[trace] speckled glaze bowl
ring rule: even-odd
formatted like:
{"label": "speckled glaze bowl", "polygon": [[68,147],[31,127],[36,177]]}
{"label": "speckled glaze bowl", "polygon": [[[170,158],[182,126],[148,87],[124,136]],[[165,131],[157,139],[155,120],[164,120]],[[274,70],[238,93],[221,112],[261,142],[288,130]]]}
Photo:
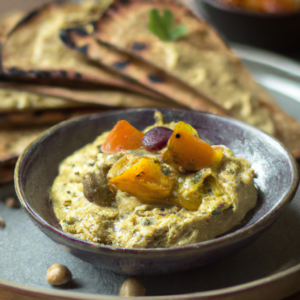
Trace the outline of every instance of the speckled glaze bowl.
{"label": "speckled glaze bowl", "polygon": [[72,255],[97,266],[102,266],[118,273],[134,275],[161,275],[191,269],[209,263],[241,249],[253,241],[262,233],[272,225],[289,202],[293,199],[299,183],[299,178],[297,166],[291,154],[277,141],[260,131],[237,120],[201,112],[178,110],[160,110],[163,114],[166,122],[183,120],[196,128],[201,136],[216,144],[224,144],[234,151],[235,155],[249,160],[258,176],[255,181],[259,191],[259,205],[249,218],[244,226],[224,236],[200,243],[178,247],[153,249],[126,249],[103,246],[80,240],[62,232],[52,212],[49,202],[49,192],[54,179],[58,173],[58,166],[61,161],[75,151],[93,140],[103,132],[111,130],[118,120],[124,119],[140,130],[154,123],[154,109],[134,109],[109,112],[81,117],[60,124],[50,129],[28,147],[18,160],[15,173],[15,185],[17,194],[25,211],[39,228],[49,237]]}

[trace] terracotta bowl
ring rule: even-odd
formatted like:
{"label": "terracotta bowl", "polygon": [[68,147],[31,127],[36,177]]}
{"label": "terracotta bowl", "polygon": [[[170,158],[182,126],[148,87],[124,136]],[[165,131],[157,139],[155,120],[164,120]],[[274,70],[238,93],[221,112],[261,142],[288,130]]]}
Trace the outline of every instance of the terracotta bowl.
{"label": "terracotta bowl", "polygon": [[193,0],[195,4],[194,6],[198,13],[210,22],[221,33],[230,41],[254,46],[286,54],[289,53],[297,53],[300,48],[300,40],[297,38],[300,34],[300,11],[292,13],[257,13],[238,8],[231,5],[227,5],[219,0]]}
{"label": "terracotta bowl", "polygon": [[224,144],[234,151],[235,155],[249,160],[258,176],[255,181],[259,191],[259,205],[242,227],[228,234],[205,242],[178,247],[153,249],[127,249],[102,246],[93,243],[80,240],[62,232],[52,211],[49,199],[49,191],[58,172],[58,166],[61,161],[78,149],[91,142],[104,131],[108,131],[121,119],[128,120],[132,125],[141,130],[154,123],[154,109],[131,109],[104,113],[85,116],[61,123],[51,128],[29,146],[18,160],[15,173],[15,187],[23,208],[36,225],[50,238],[71,254],[94,265],[103,267],[118,273],[134,275],[160,275],[187,270],[207,264],[241,249],[250,243],[271,226],[294,196],[299,184],[299,178],[297,166],[292,156],[282,144],[264,133],[239,121],[207,113],[181,110],[160,110],[163,114],[166,122],[183,120],[198,129],[200,135],[216,144]]}

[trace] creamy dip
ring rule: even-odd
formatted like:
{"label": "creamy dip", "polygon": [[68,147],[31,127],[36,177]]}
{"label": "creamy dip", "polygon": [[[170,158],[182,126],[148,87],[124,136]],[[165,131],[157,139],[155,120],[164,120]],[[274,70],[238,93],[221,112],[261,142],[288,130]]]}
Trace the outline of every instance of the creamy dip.
{"label": "creamy dip", "polygon": [[[158,163],[158,153],[151,153],[142,149],[112,153],[101,153],[100,148],[109,133],[104,133],[92,143],[87,145],[67,158],[60,164],[59,173],[52,186],[51,195],[54,212],[64,232],[71,234],[80,239],[100,244],[128,248],[150,248],[180,246],[208,240],[227,232],[240,223],[244,218],[247,212],[255,206],[257,199],[257,192],[254,185],[253,179],[255,175],[250,163],[245,159],[235,157],[230,149],[224,146],[212,146],[216,150],[223,150],[223,159],[217,168],[205,168],[195,172],[183,172],[161,163],[162,170],[167,174],[171,172],[176,178],[176,182],[172,196],[174,198],[183,196],[187,198],[198,197],[200,200],[198,209],[193,211],[172,203],[156,204],[145,204],[127,192],[115,189],[107,184],[107,174],[116,163],[126,156],[146,157]],[[174,129],[175,123],[163,124],[161,115],[156,125],[163,126]],[[100,200],[90,201],[98,192],[103,196]],[[152,128],[146,128],[145,132]]]}

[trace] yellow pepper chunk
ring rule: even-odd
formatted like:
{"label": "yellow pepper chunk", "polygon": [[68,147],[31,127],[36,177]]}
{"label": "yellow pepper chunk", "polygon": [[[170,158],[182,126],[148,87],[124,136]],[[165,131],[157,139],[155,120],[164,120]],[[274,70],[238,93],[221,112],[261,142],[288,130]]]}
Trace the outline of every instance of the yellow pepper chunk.
{"label": "yellow pepper chunk", "polygon": [[172,164],[176,164],[180,166],[189,171],[197,171],[203,168],[212,167],[217,167],[221,161],[223,156],[222,151],[216,151],[207,143],[198,137],[197,131],[190,125],[180,121],[176,125],[167,145],[167,149],[162,158],[165,163]]}
{"label": "yellow pepper chunk", "polygon": [[165,175],[162,171],[161,165],[158,161],[156,162],[149,158],[143,157],[135,157],[131,155],[127,155],[119,160],[110,170],[107,175],[108,181],[118,189],[127,192],[136,197],[142,202],[146,204],[166,204],[169,197],[172,191],[173,186],[176,181],[176,176]]}

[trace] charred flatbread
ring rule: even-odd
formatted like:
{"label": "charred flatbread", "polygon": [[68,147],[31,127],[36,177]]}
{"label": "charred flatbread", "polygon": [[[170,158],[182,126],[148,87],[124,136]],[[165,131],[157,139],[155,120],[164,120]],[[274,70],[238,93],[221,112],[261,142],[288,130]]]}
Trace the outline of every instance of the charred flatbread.
{"label": "charred flatbread", "polygon": [[84,27],[61,31],[61,39],[68,47],[81,53],[93,60],[102,64],[106,67],[127,77],[138,82],[145,87],[155,91],[164,96],[178,103],[182,106],[224,115],[231,115],[228,111],[221,106],[215,103],[206,97],[199,95],[199,93],[180,81],[172,77],[168,76],[163,72],[152,66],[129,55],[107,46],[99,44],[86,30]]}
{"label": "charred flatbread", "polygon": [[0,22],[0,44],[4,41],[6,37],[9,33],[22,18],[23,17],[25,13],[16,11],[17,12],[13,12],[8,15],[3,19]]}
{"label": "charred flatbread", "polygon": [[47,129],[47,127],[40,127],[42,128],[26,129],[12,129],[0,130],[0,165],[14,163],[16,159],[30,143],[38,137],[41,133]]}
{"label": "charred flatbread", "polygon": [[2,101],[0,103],[0,112],[11,112],[23,110],[37,110],[54,109],[86,106],[97,105],[105,107],[122,107],[126,108],[145,107],[178,108],[182,108],[181,105],[168,102],[158,97],[151,97],[144,95],[122,90],[96,89],[98,90],[88,89],[72,89],[52,86],[34,85],[17,82],[2,82],[0,85],[0,97],[2,97]]}
{"label": "charred flatbread", "polygon": [[0,83],[0,113],[7,113],[21,111],[38,110],[61,109],[68,108],[81,107],[85,105],[76,101],[67,100],[57,97],[46,96],[32,92],[26,91],[26,84],[24,90],[18,88],[18,83]]}
{"label": "charred flatbread", "polygon": [[143,89],[139,86],[117,75],[102,68],[97,64],[90,61],[78,54],[67,49],[61,42],[59,38],[59,30],[65,27],[87,22],[97,19],[111,1],[84,0],[78,3],[73,2],[65,3],[53,3],[41,8],[24,18],[11,32],[2,46],[2,53],[1,58],[3,74],[10,77],[29,80],[37,80],[42,83],[49,82],[58,83],[64,81],[72,81],[74,86],[79,83],[84,82],[133,90],[149,94],[149,91]]}
{"label": "charred flatbread", "polygon": [[57,109],[49,110],[40,110],[20,112],[8,113],[0,113],[0,129],[6,129],[23,128],[30,127],[51,126],[56,124],[62,121],[75,117],[93,113],[102,112],[112,108],[96,107],[82,107],[80,108]]}
{"label": "charred flatbread", "polygon": [[[239,59],[232,53],[209,25],[196,17],[186,8],[175,3],[161,1],[157,2],[148,0],[140,1],[129,0],[125,2],[121,1],[115,1],[96,24],[94,36],[101,41],[109,44],[148,62],[165,71],[188,84],[196,90],[206,94],[227,109],[232,111],[234,116],[271,134],[275,133],[274,123],[267,109],[260,106],[257,98],[252,95],[242,79],[244,71]],[[169,10],[178,24],[184,24],[188,33],[175,41],[163,41],[149,30],[150,13],[154,8],[160,11]]]}
{"label": "charred flatbread", "polygon": [[19,156],[31,142],[35,140],[41,133],[47,129],[47,127],[41,127],[43,128],[25,129],[1,129],[0,132],[0,185],[8,182],[13,181],[14,169],[16,161]]}
{"label": "charred flatbread", "polygon": [[[205,21],[197,19],[188,9],[174,3],[162,1],[157,2],[148,0],[139,1],[129,0],[125,1],[115,1],[95,25],[95,31],[94,36],[99,40],[115,47],[120,50],[135,56],[165,70],[169,74],[187,83],[192,87],[209,96],[234,114],[234,116],[277,137],[292,151],[296,154],[300,148],[300,124],[281,110],[273,98],[262,89],[253,79],[241,62],[216,33]],[[186,28],[187,34],[172,42],[166,42],[161,40],[149,30],[149,12],[156,7],[159,11],[170,10],[178,24],[183,24]]]}
{"label": "charred flatbread", "polygon": [[3,164],[0,163],[0,184],[4,184],[13,181],[14,176],[14,172],[16,159],[13,159],[8,162]]}
{"label": "charred flatbread", "polygon": [[12,170],[18,157],[28,145],[50,126],[64,120],[90,113],[94,113],[104,111],[106,108],[82,108],[79,110],[74,109],[66,110],[56,110],[40,111],[20,113],[4,114],[0,114],[0,183],[10,182],[13,178],[13,174]]}

